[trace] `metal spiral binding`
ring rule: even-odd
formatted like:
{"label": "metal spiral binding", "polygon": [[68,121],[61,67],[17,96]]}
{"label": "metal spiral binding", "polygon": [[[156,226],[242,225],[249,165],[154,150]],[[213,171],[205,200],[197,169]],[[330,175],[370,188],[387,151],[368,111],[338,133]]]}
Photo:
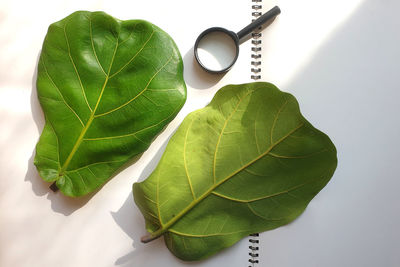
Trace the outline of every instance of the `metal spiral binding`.
{"label": "metal spiral binding", "polygon": [[258,243],[259,245],[259,234],[257,233],[255,233],[250,235],[250,239],[249,240],[250,243],[249,250],[250,248],[249,257],[250,255],[249,262],[252,264],[248,266],[250,267],[254,267],[256,263],[257,264],[259,263],[258,256],[259,258],[259,254],[258,252],[259,248]]}
{"label": "metal spiral binding", "polygon": [[[251,72],[251,79],[255,81],[261,79],[261,46],[261,38],[262,34],[257,31],[252,33],[252,45],[253,45],[251,49],[252,52],[251,57],[252,58],[251,65],[252,65]],[[252,0],[253,4],[252,5],[252,13],[253,21],[262,15],[261,8],[262,10],[262,0]]]}
{"label": "metal spiral binding", "polygon": [[[261,66],[260,68],[261,62],[261,36],[262,36],[260,32],[252,32],[252,43],[253,47],[251,48],[252,52],[251,56],[252,60],[251,63],[252,67],[251,70],[252,74],[251,75],[251,79],[255,81],[261,79]],[[259,233],[254,233],[256,234],[251,234],[249,240],[250,244],[249,249],[250,249],[249,256],[250,256],[249,260],[250,264],[249,267],[253,267],[259,263],[258,257],[259,257],[258,251],[259,249],[258,245],[259,243]],[[259,10],[263,9],[261,4],[262,0],[252,0],[253,4],[252,7],[253,13],[252,11],[253,20],[257,19],[257,18],[263,14]]]}
{"label": "metal spiral binding", "polygon": [[[252,45],[251,52],[252,50],[251,59],[252,57],[251,63],[252,67],[251,68],[251,79],[255,81],[261,79],[261,47],[262,39],[261,41],[262,34],[258,31],[252,32],[252,39],[251,41]],[[259,234],[255,233],[250,235],[249,240],[250,245],[249,248],[250,252],[249,253],[249,263],[250,263],[249,267],[255,267],[259,262],[258,258],[259,256]],[[252,13],[253,21],[262,15],[261,8],[262,10],[262,0],[250,0],[253,2],[252,7]]]}

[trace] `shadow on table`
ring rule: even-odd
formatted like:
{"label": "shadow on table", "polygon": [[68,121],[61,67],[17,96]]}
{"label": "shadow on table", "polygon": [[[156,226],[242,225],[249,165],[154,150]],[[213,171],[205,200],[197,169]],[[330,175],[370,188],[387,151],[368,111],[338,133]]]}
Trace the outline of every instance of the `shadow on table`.
{"label": "shadow on table", "polygon": [[[85,196],[77,198],[73,198],[65,196],[60,192],[54,192],[49,188],[51,183],[46,182],[40,177],[36,168],[33,163],[35,155],[35,150],[34,150],[28,162],[27,172],[24,179],[32,184],[32,191],[38,196],[42,196],[47,195],[47,199],[51,202],[51,207],[53,211],[63,214],[67,216],[71,214],[80,208],[88,202],[94,195],[97,191]],[[30,100],[31,106],[32,116],[37,127],[39,132],[41,133],[45,123],[44,115],[40,106],[38,99],[36,84],[37,76],[37,66],[39,61],[40,51],[37,58],[36,66],[32,80],[32,88]]]}
{"label": "shadow on table", "polygon": [[[383,114],[390,117],[392,122],[398,121],[398,113],[390,112],[395,110],[394,100],[389,95],[397,95],[398,87],[392,81],[397,81],[399,56],[398,50],[399,36],[387,34],[384,29],[391,29],[394,33],[395,23],[389,20],[395,17],[392,13],[388,18],[380,16],[374,9],[387,4],[376,1],[365,1],[345,22],[337,27],[322,45],[318,48],[305,66],[281,89],[292,93],[297,97],[305,117],[309,119],[311,123],[322,130],[327,132],[337,146],[341,162],[339,166],[342,175],[334,177],[333,181],[325,188],[325,194],[333,189],[355,191],[348,179],[359,179],[361,185],[365,177],[356,172],[355,163],[366,166],[361,159],[370,153],[370,147],[377,142],[384,145],[386,133],[381,131],[385,123],[379,116]],[[136,266],[158,266],[151,263],[155,257],[166,259],[172,256],[166,255],[166,248],[161,238],[145,245],[140,243],[140,237],[145,234],[144,219],[134,204],[130,194],[122,207],[112,216],[125,233],[133,239],[133,251],[116,260],[115,265]],[[187,83],[192,87],[198,89],[204,89],[216,83],[215,77],[208,77],[199,75],[191,80],[187,78]],[[263,266],[273,265],[275,245],[271,240],[263,244]],[[195,67],[191,49],[184,57],[185,67],[189,67],[191,76]],[[355,240],[352,244],[341,246],[336,251],[341,255],[345,255],[353,248],[361,245]],[[147,177],[159,159],[153,159],[142,174],[141,179]],[[360,251],[352,259],[371,259]],[[331,235],[333,239],[323,241],[328,244],[337,244],[337,235]],[[337,219],[338,224],[348,225],[348,217],[343,216],[343,220]],[[365,140],[366,133],[371,138],[371,142],[365,144],[359,140]],[[396,13],[395,9],[386,9],[386,12]],[[369,196],[364,202],[369,204],[372,200]],[[314,250],[310,250],[311,254],[304,258],[312,258]],[[354,228],[359,227],[359,222],[354,222]],[[177,266],[182,266],[179,260],[175,260]],[[360,131],[360,127],[365,129],[365,133]],[[357,210],[355,205],[351,211]],[[368,166],[374,166],[370,162]],[[370,123],[372,119],[375,124]]]}
{"label": "shadow on table", "polygon": [[[154,257],[153,252],[165,249],[164,241],[162,237],[147,244],[140,243],[140,238],[146,234],[144,219],[140,211],[135,204],[133,199],[133,195],[129,194],[121,208],[116,212],[111,212],[112,217],[121,228],[133,241],[133,251],[123,256],[116,260],[115,265],[123,265],[132,261],[135,260],[135,264],[142,263],[144,267],[151,259],[151,257]],[[145,180],[153,171],[157,165],[161,157],[172,134],[161,146],[153,158],[144,169],[138,178],[138,182]]]}
{"label": "shadow on table", "polygon": [[51,202],[51,207],[53,211],[59,213],[63,214],[67,216],[71,214],[86,204],[95,194],[98,190],[85,196],[76,198],[68,197],[59,192],[60,191],[54,192],[49,188],[51,184],[45,181],[40,177],[36,168],[33,163],[35,155],[35,151],[34,150],[28,162],[28,169],[25,177],[25,181],[31,182],[33,192],[38,196],[42,196],[46,195],[47,199]]}
{"label": "shadow on table", "polygon": [[216,84],[223,78],[226,73],[220,74],[212,74],[207,72],[203,69],[200,66],[197,62],[194,57],[194,49],[192,46],[186,53],[183,58],[184,66],[184,78],[187,85],[195,89],[208,89],[212,87]]}
{"label": "shadow on table", "polygon": [[[117,212],[111,212],[112,217],[118,225],[133,241],[131,252],[122,256],[115,261],[115,266],[159,266],[163,262],[159,259],[168,259],[169,263],[173,262],[177,266],[197,266],[202,265],[212,259],[205,260],[198,262],[184,262],[174,256],[167,248],[162,237],[145,244],[141,243],[140,239],[147,234],[145,227],[145,222],[144,218],[134,202],[133,196],[130,192],[122,206]],[[164,142],[151,160],[144,169],[138,178],[138,182],[145,180],[153,172],[160,160],[160,159],[164,152],[169,140],[174,133],[172,133]],[[226,250],[219,253],[222,258],[225,254],[230,252]],[[154,255],[156,251],[157,256]]]}

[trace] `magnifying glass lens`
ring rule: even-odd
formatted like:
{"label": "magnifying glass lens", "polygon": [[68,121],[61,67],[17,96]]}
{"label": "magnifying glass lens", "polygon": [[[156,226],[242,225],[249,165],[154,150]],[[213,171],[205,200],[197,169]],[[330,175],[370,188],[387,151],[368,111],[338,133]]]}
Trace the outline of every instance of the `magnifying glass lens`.
{"label": "magnifying glass lens", "polygon": [[200,40],[197,47],[197,55],[199,60],[203,66],[207,69],[211,71],[217,72],[222,71],[230,67],[235,61],[238,53],[237,49],[238,49],[237,45],[232,37],[228,34],[224,32],[220,31],[211,31],[203,36]]}
{"label": "magnifying glass lens", "polygon": [[203,69],[211,73],[221,74],[228,71],[233,65],[238,58],[239,48],[239,41],[256,29],[277,16],[281,12],[278,6],[276,6],[259,17],[254,21],[237,33],[233,32],[221,27],[212,27],[202,32],[196,40],[194,47],[194,55],[196,60]]}

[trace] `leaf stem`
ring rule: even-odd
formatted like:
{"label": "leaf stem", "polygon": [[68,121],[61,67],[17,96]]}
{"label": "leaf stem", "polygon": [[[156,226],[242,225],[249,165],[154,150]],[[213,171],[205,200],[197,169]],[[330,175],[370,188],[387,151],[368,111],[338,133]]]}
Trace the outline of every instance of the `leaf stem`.
{"label": "leaf stem", "polygon": [[144,237],[140,240],[144,243],[147,243],[158,238],[166,232],[167,232],[169,228],[173,225],[182,217],[198,204],[200,202],[207,197],[219,186],[234,176],[248,167],[268,154],[269,154],[274,147],[279,144],[289,136],[295,132],[305,124],[303,122],[292,130],[287,134],[274,143],[263,153],[240,168],[233,172],[229,175],[215,184],[208,190],[202,195],[194,201],[193,201],[184,209],[180,212],[168,222],[155,232],[151,233],[149,237]]}
{"label": "leaf stem", "polygon": [[56,184],[56,182],[53,182],[49,187],[53,192],[57,192],[59,189]]}
{"label": "leaf stem", "polygon": [[154,240],[159,238],[160,236],[161,238],[161,235],[155,236],[150,235],[146,235],[146,236],[141,237],[141,242],[144,243],[148,243]]}
{"label": "leaf stem", "polygon": [[[112,65],[114,62],[115,55],[118,47],[118,37],[117,40],[112,59],[111,60],[110,66],[100,93],[95,106],[93,110],[91,109],[89,104],[88,104],[91,111],[90,117],[89,118],[81,132],[75,144],[59,172],[59,177],[62,176],[68,167],[70,162],[81,144],[86,133],[92,122],[95,117],[96,112],[103,95],[104,91],[109,79],[109,75],[111,70]],[[87,102],[86,96],[85,94],[85,98]]]}

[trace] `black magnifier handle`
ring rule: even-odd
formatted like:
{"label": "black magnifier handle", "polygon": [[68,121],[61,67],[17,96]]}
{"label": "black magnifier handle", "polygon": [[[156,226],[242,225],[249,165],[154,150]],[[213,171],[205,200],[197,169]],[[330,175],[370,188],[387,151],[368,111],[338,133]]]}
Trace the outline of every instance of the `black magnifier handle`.
{"label": "black magnifier handle", "polygon": [[271,9],[267,12],[254,21],[250,24],[238,32],[237,35],[240,41],[240,39],[241,39],[250,33],[264,24],[268,21],[274,18],[281,13],[280,7],[276,6],[275,7]]}

